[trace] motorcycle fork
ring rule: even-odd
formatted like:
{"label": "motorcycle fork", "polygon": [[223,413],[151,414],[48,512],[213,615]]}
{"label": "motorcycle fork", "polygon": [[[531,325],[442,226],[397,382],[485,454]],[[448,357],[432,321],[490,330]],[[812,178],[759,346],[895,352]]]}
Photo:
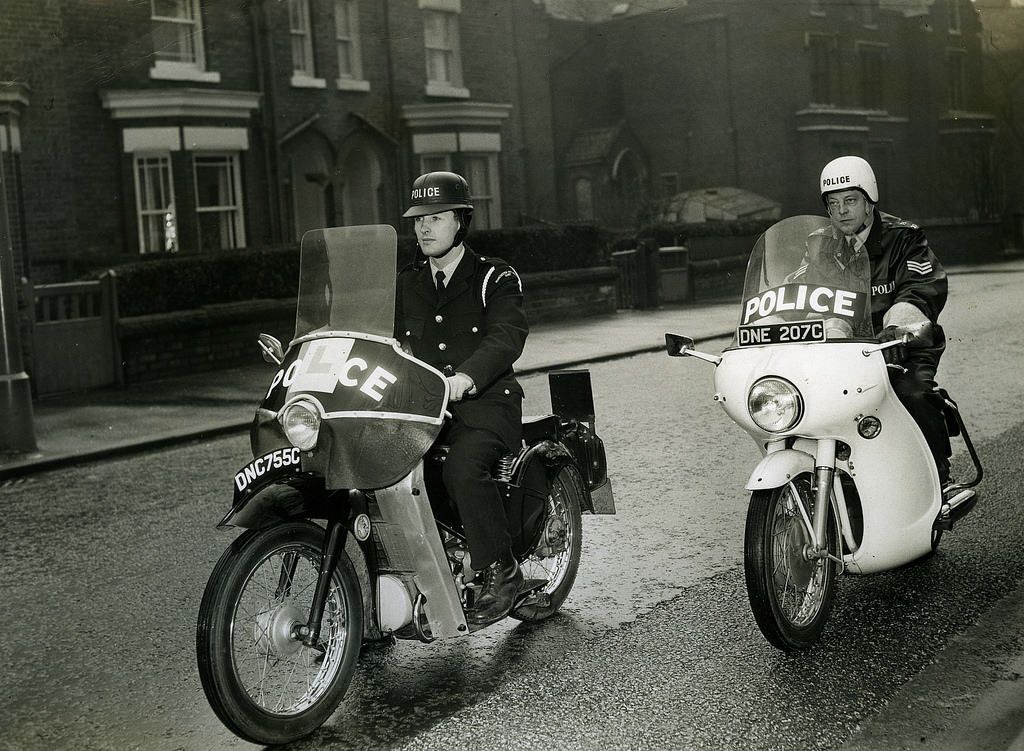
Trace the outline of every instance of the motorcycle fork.
{"label": "motorcycle fork", "polygon": [[827,547],[827,530],[830,502],[830,495],[833,488],[833,482],[835,475],[835,463],[836,441],[832,439],[820,439],[817,443],[815,461],[815,488],[816,496],[812,523],[813,529],[814,556],[821,558],[830,556]]}
{"label": "motorcycle fork", "polygon": [[296,634],[306,647],[316,647],[319,642],[323,616],[330,589],[331,582],[340,556],[344,550],[347,525],[333,518],[328,520],[326,530],[320,568],[307,622],[304,626],[299,627]]}

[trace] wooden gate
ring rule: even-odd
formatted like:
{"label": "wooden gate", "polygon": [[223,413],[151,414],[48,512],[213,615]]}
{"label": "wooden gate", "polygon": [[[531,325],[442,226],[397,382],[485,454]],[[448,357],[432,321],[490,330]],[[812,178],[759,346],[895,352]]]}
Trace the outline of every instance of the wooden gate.
{"label": "wooden gate", "polygon": [[117,313],[115,276],[108,272],[98,281],[76,282],[34,286],[27,284],[26,299],[33,301],[33,310],[31,379],[37,396],[84,390],[122,383],[119,341],[117,335]]}

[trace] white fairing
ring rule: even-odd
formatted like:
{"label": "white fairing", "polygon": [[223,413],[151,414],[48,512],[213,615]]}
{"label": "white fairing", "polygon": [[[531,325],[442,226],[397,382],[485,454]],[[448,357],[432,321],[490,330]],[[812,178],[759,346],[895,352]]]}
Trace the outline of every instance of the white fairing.
{"label": "white fairing", "polygon": [[[753,436],[764,452],[768,443],[785,437],[832,438],[851,446],[849,461],[836,461],[836,469],[852,476],[863,504],[864,528],[862,541],[855,552],[844,557],[849,571],[867,573],[894,568],[922,556],[931,550],[932,525],[939,511],[941,496],[937,471],[923,435],[890,386],[882,353],[863,354],[865,342],[826,342],[728,349],[715,372],[715,387],[727,415]],[[747,396],[752,384],[764,376],[784,377],[802,393],[805,414],[790,432],[775,434],[765,432],[752,421],[747,409]],[[786,451],[787,458],[767,456],[752,474],[747,487],[752,490],[774,487],[786,481],[786,473],[813,465],[813,441],[800,441],[797,447],[805,453]],[[857,420],[870,414],[881,420],[881,433],[871,440],[863,438],[857,433]]]}

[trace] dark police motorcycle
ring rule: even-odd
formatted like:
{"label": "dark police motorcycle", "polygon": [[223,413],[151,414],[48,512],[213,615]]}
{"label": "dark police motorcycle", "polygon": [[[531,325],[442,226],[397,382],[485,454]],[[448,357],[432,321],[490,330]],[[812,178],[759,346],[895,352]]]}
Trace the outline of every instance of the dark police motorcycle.
{"label": "dark police motorcycle", "polygon": [[[273,336],[260,335],[264,357],[280,366],[256,414],[250,437],[254,459],[235,475],[233,506],[218,526],[245,528],[216,563],[201,601],[196,640],[199,675],[209,703],[222,722],[239,737],[256,743],[277,744],[300,738],[323,724],[340,704],[353,675],[362,641],[394,637],[426,642],[470,633],[464,611],[472,605],[476,584],[466,581],[467,547],[464,532],[439,479],[446,448],[434,444],[447,416],[448,382],[441,373],[403,351],[393,337],[397,237],[390,226],[366,226],[309,231],[301,241],[296,330],[286,354]],[[510,616],[523,621],[541,621],[558,611],[576,579],[582,544],[581,512],[615,513],[603,444],[595,432],[593,402],[588,371],[566,371],[549,375],[553,414],[524,420],[521,450],[499,460],[493,471],[505,501],[515,553],[526,577]]]}

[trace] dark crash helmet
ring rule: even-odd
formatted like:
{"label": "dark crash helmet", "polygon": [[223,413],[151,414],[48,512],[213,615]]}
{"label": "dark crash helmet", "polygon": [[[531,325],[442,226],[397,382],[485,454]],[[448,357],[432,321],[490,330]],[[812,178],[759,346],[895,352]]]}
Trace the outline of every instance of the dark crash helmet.
{"label": "dark crash helmet", "polygon": [[467,181],[462,176],[452,172],[436,171],[421,175],[414,181],[411,192],[409,208],[403,213],[403,218],[412,218],[434,214],[450,210],[454,211],[460,224],[460,228],[453,242],[453,247],[459,244],[464,237],[472,220],[473,206]]}

